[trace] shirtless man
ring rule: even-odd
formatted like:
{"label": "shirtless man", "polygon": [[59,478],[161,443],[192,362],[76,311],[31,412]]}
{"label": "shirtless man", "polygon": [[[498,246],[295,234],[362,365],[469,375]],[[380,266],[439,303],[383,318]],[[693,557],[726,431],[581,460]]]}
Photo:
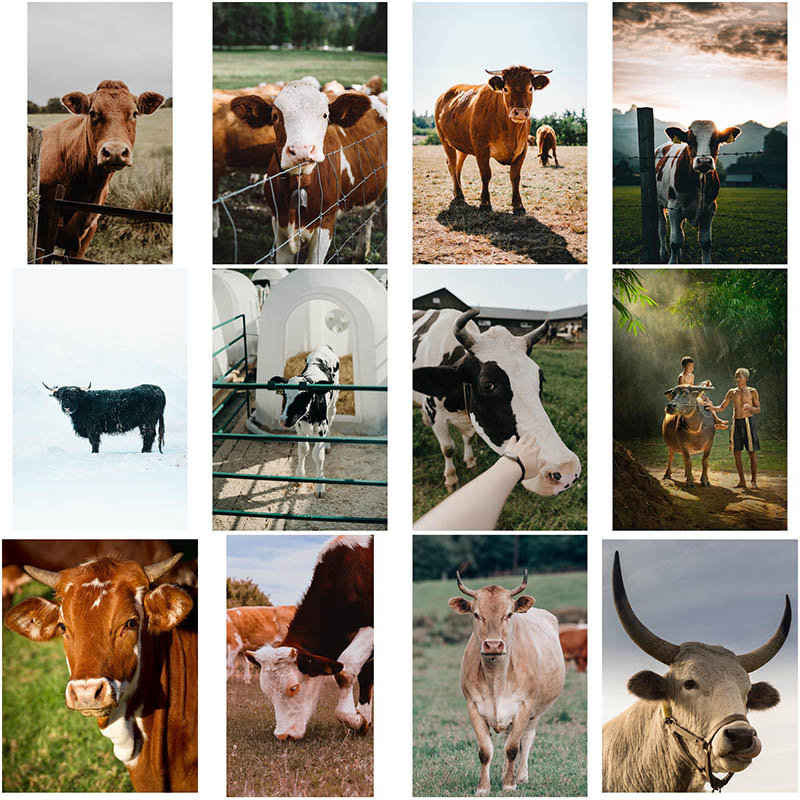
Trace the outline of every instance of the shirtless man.
{"label": "shirtless man", "polygon": [[714,411],[722,411],[732,402],[734,407],[734,425],[731,431],[731,441],[739,478],[736,488],[746,488],[742,459],[742,450],[747,449],[750,461],[751,477],[751,488],[757,488],[757,451],[761,448],[753,416],[761,413],[759,396],[756,389],[747,385],[750,374],[747,368],[738,368],[735,373],[736,387],[728,390],[722,403],[716,407],[712,407]]}
{"label": "shirtless man", "polygon": [[[690,356],[685,356],[681,361],[682,370],[677,379],[677,385],[688,385],[711,386],[710,380],[706,380],[699,384],[695,384],[694,367],[694,359]],[[697,399],[705,408],[711,412],[714,419],[716,429],[728,429],[728,422],[719,418],[715,412],[712,401],[701,392]]]}

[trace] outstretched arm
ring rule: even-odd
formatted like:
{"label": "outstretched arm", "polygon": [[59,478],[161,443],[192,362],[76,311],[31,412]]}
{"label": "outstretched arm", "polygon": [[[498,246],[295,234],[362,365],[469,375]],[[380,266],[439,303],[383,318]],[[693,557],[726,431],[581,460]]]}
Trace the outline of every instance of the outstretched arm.
{"label": "outstretched arm", "polygon": [[725,397],[722,402],[719,406],[713,406],[709,407],[716,412],[724,411],[732,401],[733,395],[733,389],[729,389]]}

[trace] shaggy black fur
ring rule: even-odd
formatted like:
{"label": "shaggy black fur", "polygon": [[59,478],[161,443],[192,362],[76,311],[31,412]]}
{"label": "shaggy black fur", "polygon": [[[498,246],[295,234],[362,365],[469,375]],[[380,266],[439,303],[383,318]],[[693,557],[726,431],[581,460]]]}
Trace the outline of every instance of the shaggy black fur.
{"label": "shaggy black fur", "polygon": [[60,402],[62,411],[70,417],[76,435],[90,440],[93,453],[98,453],[101,434],[120,434],[139,428],[143,443],[142,452],[151,452],[158,427],[158,447],[161,454],[164,441],[164,423],[165,393],[159,386],[143,384],[132,388],[117,390],[87,390],[76,386],[60,387],[50,394]]}

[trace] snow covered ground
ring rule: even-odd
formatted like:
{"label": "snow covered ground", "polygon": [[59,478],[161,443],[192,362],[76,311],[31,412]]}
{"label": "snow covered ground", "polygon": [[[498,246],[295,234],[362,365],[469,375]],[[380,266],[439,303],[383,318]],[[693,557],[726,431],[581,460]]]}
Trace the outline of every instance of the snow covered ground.
{"label": "snow covered ground", "polygon": [[[16,529],[97,530],[135,530],[175,529],[186,527],[187,430],[186,425],[186,276],[183,270],[64,268],[17,270],[14,279],[14,346],[13,421],[14,525]],[[42,380],[49,385],[89,385],[94,389],[128,388],[145,382],[160,385],[166,394],[164,453],[141,454],[142,442],[138,430],[123,435],[102,437],[99,454],[92,454],[89,440],[78,438],[56,400],[42,387]]]}

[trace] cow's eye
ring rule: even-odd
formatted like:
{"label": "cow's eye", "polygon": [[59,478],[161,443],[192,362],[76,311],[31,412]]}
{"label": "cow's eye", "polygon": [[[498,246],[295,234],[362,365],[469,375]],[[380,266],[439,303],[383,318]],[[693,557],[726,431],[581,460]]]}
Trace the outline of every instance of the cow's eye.
{"label": "cow's eye", "polygon": [[698,685],[696,681],[692,679],[689,679],[684,682],[684,688],[688,690],[692,690],[698,688]]}
{"label": "cow's eye", "polygon": [[322,116],[323,119],[327,119],[328,118],[328,114],[326,111]]}
{"label": "cow's eye", "polygon": [[134,110],[132,113],[132,117],[135,118],[139,117],[138,116],[138,111]]}
{"label": "cow's eye", "polygon": [[480,616],[477,612],[473,612],[473,614],[476,619],[480,619]]}
{"label": "cow's eye", "polygon": [[58,622],[56,628],[63,633],[66,632],[66,628],[63,622]]}
{"label": "cow's eye", "polygon": [[124,628],[126,630],[135,630],[139,628],[139,621],[135,618],[131,618],[125,623]]}
{"label": "cow's eye", "polygon": [[287,689],[287,692],[289,696],[293,696],[298,692],[300,687],[299,684],[294,684]]}
{"label": "cow's eye", "polygon": [[482,390],[486,392],[493,392],[496,388],[496,384],[490,381],[486,381],[481,384]]}

